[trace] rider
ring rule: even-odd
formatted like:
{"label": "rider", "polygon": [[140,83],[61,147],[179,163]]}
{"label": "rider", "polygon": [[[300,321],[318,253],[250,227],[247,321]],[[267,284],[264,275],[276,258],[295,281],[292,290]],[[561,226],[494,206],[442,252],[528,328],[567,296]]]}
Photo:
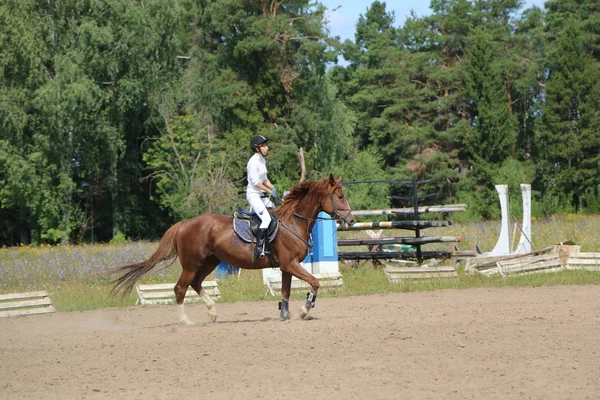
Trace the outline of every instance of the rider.
{"label": "rider", "polygon": [[273,208],[274,204],[269,200],[267,193],[274,199],[277,199],[277,192],[275,188],[268,178],[265,158],[269,152],[268,139],[261,135],[256,135],[250,141],[250,147],[254,153],[247,163],[247,177],[248,183],[246,193],[246,197],[251,208],[259,217],[262,220],[257,233],[256,241],[255,256],[262,257],[269,252],[265,248],[267,229],[271,221],[271,218],[268,209]]}

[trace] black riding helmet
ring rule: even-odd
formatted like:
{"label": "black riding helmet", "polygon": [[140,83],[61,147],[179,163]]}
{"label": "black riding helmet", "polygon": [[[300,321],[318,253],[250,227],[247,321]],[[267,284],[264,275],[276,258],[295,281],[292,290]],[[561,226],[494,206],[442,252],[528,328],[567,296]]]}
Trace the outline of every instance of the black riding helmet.
{"label": "black riding helmet", "polygon": [[258,135],[251,138],[250,142],[250,146],[253,152],[257,152],[258,150],[257,148],[261,145],[268,142],[268,139],[261,135]]}

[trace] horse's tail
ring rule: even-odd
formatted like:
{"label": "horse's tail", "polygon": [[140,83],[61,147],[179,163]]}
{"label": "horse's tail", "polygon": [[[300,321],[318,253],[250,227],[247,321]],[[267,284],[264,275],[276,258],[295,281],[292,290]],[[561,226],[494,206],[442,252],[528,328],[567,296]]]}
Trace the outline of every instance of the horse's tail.
{"label": "horse's tail", "polygon": [[125,265],[112,270],[110,274],[123,273],[120,277],[112,281],[114,285],[110,293],[112,295],[122,292],[122,298],[127,297],[131,292],[135,284],[140,278],[151,270],[162,261],[173,259],[174,262],[178,254],[176,243],[176,234],[185,221],[180,221],[168,229],[160,240],[158,248],[150,258],[138,263]]}

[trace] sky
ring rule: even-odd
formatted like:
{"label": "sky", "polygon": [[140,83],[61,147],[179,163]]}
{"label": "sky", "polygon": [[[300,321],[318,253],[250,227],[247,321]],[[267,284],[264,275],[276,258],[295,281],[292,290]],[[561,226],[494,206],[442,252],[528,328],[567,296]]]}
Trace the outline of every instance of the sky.
{"label": "sky", "polygon": [[[342,6],[335,11],[328,11],[329,28],[331,36],[340,36],[342,43],[345,39],[354,40],[355,27],[360,15],[365,14],[368,7],[372,4],[374,0],[318,0],[330,10],[334,9],[339,6]],[[404,25],[404,22],[409,15],[411,10],[414,10],[418,17],[422,17],[431,13],[428,0],[383,0],[386,4],[386,11],[394,11],[395,17],[395,27],[400,27]],[[523,10],[530,8],[535,5],[543,9],[544,0],[524,0]]]}

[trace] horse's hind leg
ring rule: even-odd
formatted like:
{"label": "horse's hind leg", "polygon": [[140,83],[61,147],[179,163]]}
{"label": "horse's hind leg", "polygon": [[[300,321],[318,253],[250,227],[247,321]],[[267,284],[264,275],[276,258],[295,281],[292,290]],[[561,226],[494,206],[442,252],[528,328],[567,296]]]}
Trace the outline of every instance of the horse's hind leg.
{"label": "horse's hind leg", "polygon": [[181,322],[187,325],[195,325],[192,321],[188,319],[185,309],[184,301],[186,293],[188,288],[195,278],[197,272],[184,269],[181,274],[179,279],[174,289],[178,310],[179,318]]}
{"label": "horse's hind leg", "polygon": [[217,258],[211,255],[205,262],[196,274],[191,284],[194,289],[199,295],[207,307],[209,317],[213,323],[217,320],[217,314],[214,300],[206,292],[202,287],[202,283],[207,276],[215,269],[219,262]]}

